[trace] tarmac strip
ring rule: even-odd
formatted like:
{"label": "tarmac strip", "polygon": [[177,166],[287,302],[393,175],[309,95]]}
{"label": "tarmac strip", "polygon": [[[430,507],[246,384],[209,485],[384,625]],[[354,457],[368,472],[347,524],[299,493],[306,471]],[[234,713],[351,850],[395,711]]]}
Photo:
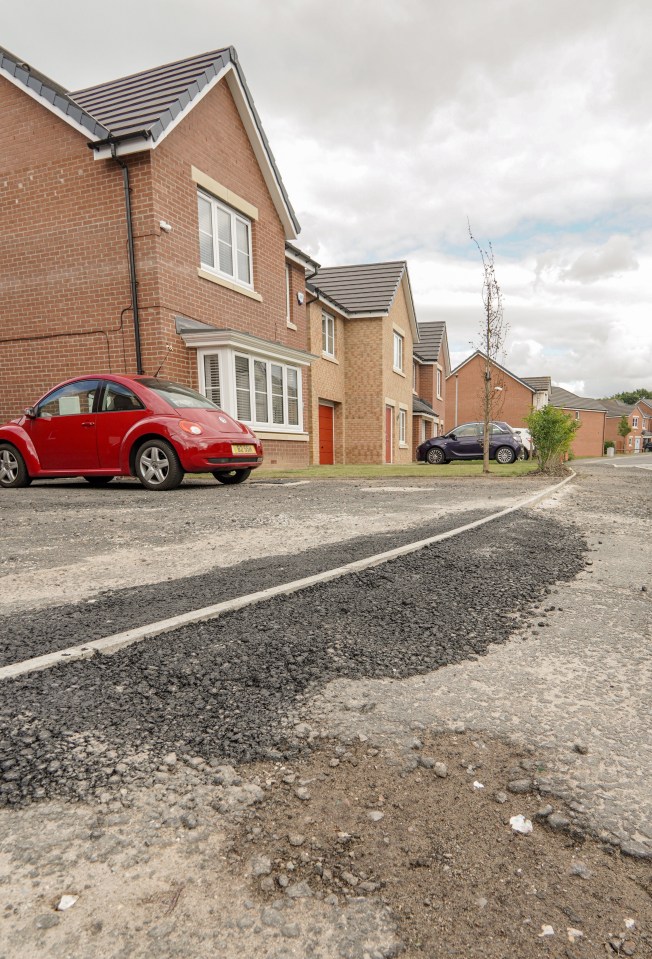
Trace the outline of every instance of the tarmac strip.
{"label": "tarmac strip", "polygon": [[90,658],[98,653],[109,655],[131,645],[175,630],[186,625],[215,619],[224,614],[266,601],[280,595],[288,595],[318,584],[331,581],[350,574],[360,572],[477,528],[522,509],[529,507],[550,496],[576,477],[573,471],[568,477],[512,506],[454,529],[310,576],[189,612],[183,614],[51,653],[5,666],[0,668],[0,680],[9,679],[50,668],[64,663]]}

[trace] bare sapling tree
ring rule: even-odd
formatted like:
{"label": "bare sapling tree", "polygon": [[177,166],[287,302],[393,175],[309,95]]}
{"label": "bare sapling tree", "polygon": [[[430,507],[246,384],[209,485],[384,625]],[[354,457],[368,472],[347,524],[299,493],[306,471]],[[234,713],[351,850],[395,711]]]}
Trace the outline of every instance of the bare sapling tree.
{"label": "bare sapling tree", "polygon": [[503,398],[500,389],[495,387],[492,378],[493,369],[503,351],[504,344],[508,328],[504,319],[502,293],[496,277],[493,249],[490,242],[488,249],[483,249],[473,234],[469,221],[468,226],[470,239],[475,243],[481,258],[483,269],[483,283],[482,292],[484,312],[480,327],[480,349],[484,357],[482,400],[482,407],[484,424],[483,437],[483,473],[489,474],[489,456],[491,423],[495,416],[495,410],[498,403],[502,404]]}

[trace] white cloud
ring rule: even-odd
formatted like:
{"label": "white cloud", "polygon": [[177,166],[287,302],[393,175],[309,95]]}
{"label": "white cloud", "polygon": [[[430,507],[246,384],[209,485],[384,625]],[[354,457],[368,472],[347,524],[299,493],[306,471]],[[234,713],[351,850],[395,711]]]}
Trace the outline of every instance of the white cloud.
{"label": "white cloud", "polygon": [[560,278],[564,280],[576,280],[582,283],[590,283],[629,271],[637,270],[639,265],[633,253],[631,238],[624,236],[611,236],[604,246],[581,253],[568,269],[561,271]]}

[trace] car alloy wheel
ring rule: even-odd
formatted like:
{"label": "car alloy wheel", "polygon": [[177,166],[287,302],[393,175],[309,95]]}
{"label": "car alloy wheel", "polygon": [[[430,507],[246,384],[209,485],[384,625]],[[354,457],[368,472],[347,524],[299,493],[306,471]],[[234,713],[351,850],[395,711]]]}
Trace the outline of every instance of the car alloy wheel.
{"label": "car alloy wheel", "polygon": [[516,458],[514,450],[509,447],[500,446],[496,451],[495,458],[498,463],[505,465],[511,464],[514,460]]}
{"label": "car alloy wheel", "polygon": [[19,452],[9,445],[3,445],[0,449],[0,486],[7,488],[16,488],[28,486],[31,482],[24,460]]}
{"label": "car alloy wheel", "polygon": [[426,455],[426,459],[429,464],[434,465],[438,465],[444,463],[445,459],[444,452],[438,447],[433,447],[427,451]]}
{"label": "car alloy wheel", "polygon": [[148,490],[168,490],[177,488],[180,484],[184,474],[174,448],[164,440],[146,441],[139,449],[136,456],[136,470],[139,480]]}

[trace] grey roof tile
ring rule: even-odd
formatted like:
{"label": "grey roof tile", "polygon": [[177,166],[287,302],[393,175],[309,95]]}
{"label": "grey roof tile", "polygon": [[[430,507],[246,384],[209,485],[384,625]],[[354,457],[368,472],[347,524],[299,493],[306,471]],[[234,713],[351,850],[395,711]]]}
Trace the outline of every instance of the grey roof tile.
{"label": "grey roof tile", "polygon": [[153,68],[70,93],[70,98],[99,120],[110,132],[113,137],[124,137],[140,131],[147,131],[153,140],[157,139],[175,118],[228,63],[232,62],[231,49],[227,47]]}
{"label": "grey roof tile", "polygon": [[430,404],[426,401],[419,397],[413,397],[413,413],[437,417],[438,416]]}
{"label": "grey roof tile", "polygon": [[629,416],[635,407],[631,405],[626,404],[619,400],[610,399],[610,400],[605,399],[600,401],[606,410],[608,416]]}
{"label": "grey roof tile", "polygon": [[406,269],[405,260],[392,262],[321,268],[307,279],[307,283],[311,289],[322,293],[350,314],[360,313],[383,314],[388,312],[392,304],[402,277]]}
{"label": "grey roof tile", "polygon": [[419,345],[418,352],[419,358],[429,363],[436,363],[439,359],[441,349],[446,328],[445,321],[418,321],[419,337]]}
{"label": "grey roof tile", "polygon": [[592,398],[580,397],[570,392],[559,387],[553,386],[550,392],[550,405],[558,408],[565,409],[593,411],[605,412],[605,406],[603,402]]}
{"label": "grey roof tile", "polygon": [[528,377],[522,377],[523,382],[535,391],[551,391],[551,379],[549,376],[537,377]]}
{"label": "grey roof tile", "polygon": [[4,48],[0,47],[0,68],[39,97],[59,110],[66,116],[88,130],[90,134],[101,138],[107,136],[109,131],[101,122],[73,100],[68,91],[59,84],[24,62],[17,56]]}

